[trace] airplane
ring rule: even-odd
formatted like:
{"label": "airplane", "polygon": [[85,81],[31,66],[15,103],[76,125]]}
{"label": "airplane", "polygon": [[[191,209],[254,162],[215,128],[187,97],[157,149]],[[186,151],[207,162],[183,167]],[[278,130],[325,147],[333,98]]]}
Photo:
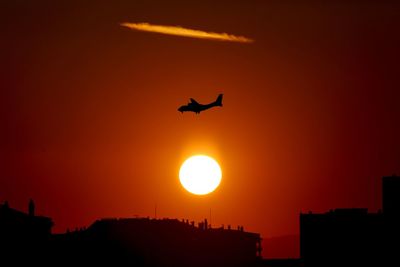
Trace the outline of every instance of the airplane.
{"label": "airplane", "polygon": [[202,111],[206,110],[210,108],[218,106],[222,107],[223,106],[222,103],[223,94],[219,94],[219,95],[216,100],[216,101],[213,102],[208,104],[201,104],[192,98],[190,98],[190,102],[186,105],[184,105],[178,108],[178,112],[179,111],[182,113],[188,111],[194,112],[194,113],[198,114]]}

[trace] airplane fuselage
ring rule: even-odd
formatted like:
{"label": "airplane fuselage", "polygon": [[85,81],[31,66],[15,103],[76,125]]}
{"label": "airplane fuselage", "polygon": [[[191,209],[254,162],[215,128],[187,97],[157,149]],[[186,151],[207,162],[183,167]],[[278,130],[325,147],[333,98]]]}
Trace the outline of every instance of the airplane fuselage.
{"label": "airplane fuselage", "polygon": [[207,104],[200,104],[193,99],[186,105],[184,105],[178,108],[178,111],[182,112],[180,113],[187,112],[193,112],[197,114],[198,114],[202,111],[218,106],[222,107],[222,94],[220,94],[217,99],[217,100],[211,103]]}

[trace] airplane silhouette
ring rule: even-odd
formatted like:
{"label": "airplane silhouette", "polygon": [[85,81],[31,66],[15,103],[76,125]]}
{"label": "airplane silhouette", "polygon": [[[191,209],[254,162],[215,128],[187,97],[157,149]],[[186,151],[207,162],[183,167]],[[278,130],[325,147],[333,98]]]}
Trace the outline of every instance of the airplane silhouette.
{"label": "airplane silhouette", "polygon": [[218,106],[222,107],[223,106],[222,103],[223,94],[219,94],[219,95],[216,100],[216,101],[213,102],[208,104],[201,104],[192,98],[190,98],[190,102],[186,105],[184,105],[178,108],[178,112],[179,111],[182,113],[188,111],[194,112],[197,114],[198,114],[202,111],[206,110],[210,108]]}

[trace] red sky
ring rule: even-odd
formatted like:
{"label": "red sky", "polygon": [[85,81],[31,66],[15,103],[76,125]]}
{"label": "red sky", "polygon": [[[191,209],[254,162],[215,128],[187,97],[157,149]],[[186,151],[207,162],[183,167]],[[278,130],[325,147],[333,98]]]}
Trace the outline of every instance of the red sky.
{"label": "red sky", "polygon": [[[153,216],[156,203],[159,217],[182,218],[198,221],[207,217],[212,209],[212,225],[243,225],[247,230],[261,233],[264,238],[298,235],[298,213],[312,211],[321,212],[338,207],[367,207],[374,211],[381,207],[380,180],[382,176],[400,172],[399,46],[400,5],[389,1],[243,1],[127,1],[1,1],[0,9],[0,201],[8,200],[12,207],[26,209],[29,198],[35,198],[38,213],[54,218],[56,231],[88,225],[96,219],[104,217]],[[220,161],[223,172],[222,184],[214,193],[201,197],[186,192],[179,184],[178,170],[185,157],[204,152]],[[247,44],[194,39],[134,31],[120,26],[120,22],[145,22],[241,35],[256,40]],[[204,112],[200,115],[176,112],[191,96],[201,102],[213,101],[219,93],[224,93],[224,108]],[[288,249],[283,255],[298,256],[298,252]]]}

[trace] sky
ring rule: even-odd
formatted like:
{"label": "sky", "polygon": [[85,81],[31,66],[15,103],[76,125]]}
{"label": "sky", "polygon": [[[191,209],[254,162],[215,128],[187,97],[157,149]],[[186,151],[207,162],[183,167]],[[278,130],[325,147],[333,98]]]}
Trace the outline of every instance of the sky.
{"label": "sky", "polygon": [[[381,177],[400,172],[399,46],[400,5],[389,1],[151,1],[118,0],[114,1],[7,1],[0,2],[0,202],[7,200],[11,207],[26,210],[29,198],[35,199],[37,213],[53,217],[55,233],[88,225],[98,218],[111,217],[155,216],[155,205],[158,218],[183,218],[196,221],[211,217],[212,226],[243,225],[246,230],[260,233],[264,239],[295,236],[299,234],[299,213],[308,211],[323,212],[334,208],[367,207],[373,212],[381,207]],[[178,178],[179,167],[186,158],[195,154],[208,154],[221,164],[223,178],[217,190],[207,196],[195,196],[183,189]],[[120,23],[142,23],[175,26],[207,32],[221,33],[248,38],[252,42],[238,42],[193,38],[133,30]],[[213,102],[219,93],[224,93],[224,106],[197,114],[177,112],[177,108],[193,98],[202,103]],[[297,257],[299,253],[292,241],[281,249],[267,256]]]}

